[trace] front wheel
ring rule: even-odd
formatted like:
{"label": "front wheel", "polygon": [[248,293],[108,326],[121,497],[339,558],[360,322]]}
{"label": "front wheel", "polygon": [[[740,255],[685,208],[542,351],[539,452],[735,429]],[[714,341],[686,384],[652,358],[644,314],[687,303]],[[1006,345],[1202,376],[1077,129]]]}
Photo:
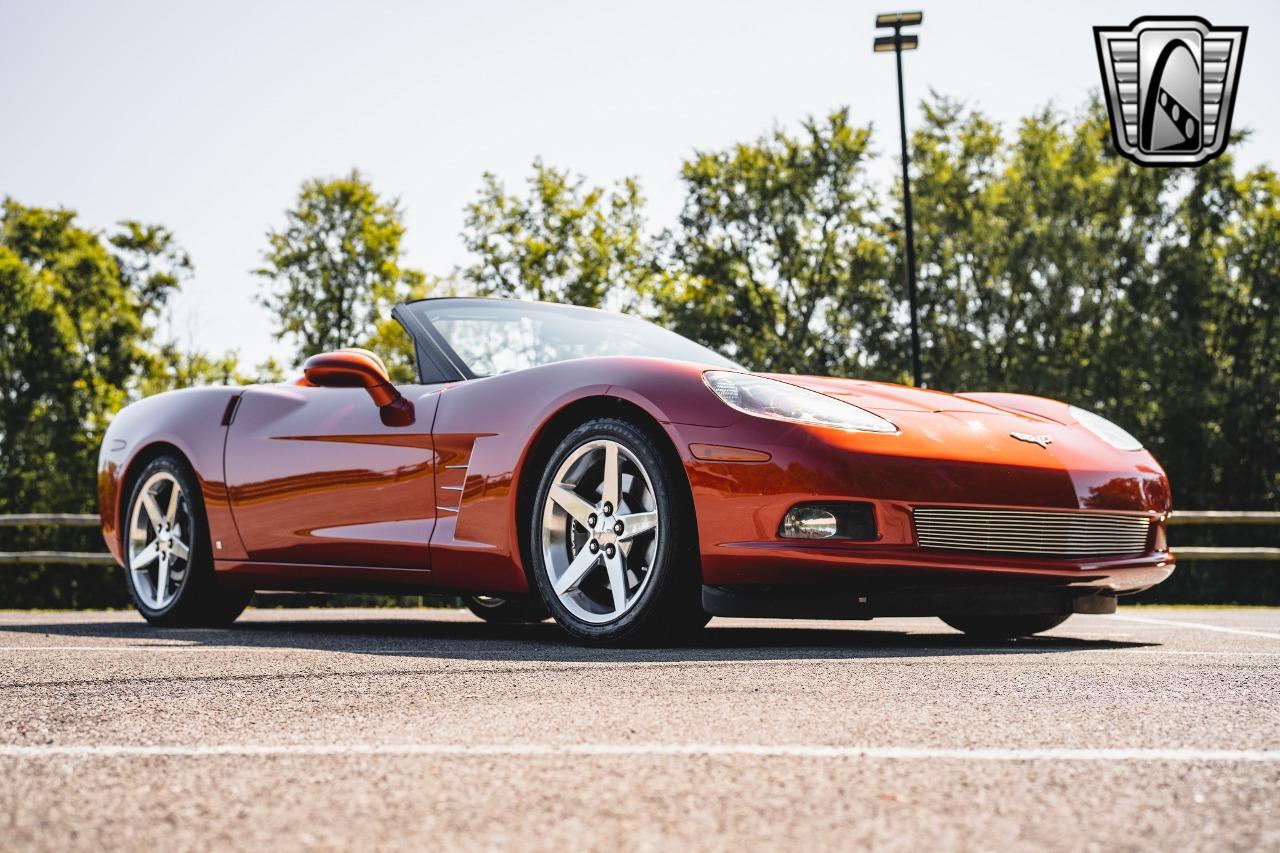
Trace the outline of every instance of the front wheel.
{"label": "front wheel", "polygon": [[557,623],[578,640],[602,644],[673,640],[709,621],[700,604],[700,578],[695,521],[678,479],[684,472],[664,460],[660,450],[646,434],[628,421],[609,418],[588,421],[565,437],[548,463],[534,502],[530,546],[535,583]]}
{"label": "front wheel", "polygon": [[1070,614],[1001,614],[997,615],[949,615],[940,617],[946,624],[970,636],[981,639],[996,640],[1012,639],[1034,635],[1049,630],[1066,621]]}
{"label": "front wheel", "polygon": [[152,460],[140,474],[129,501],[124,548],[129,591],[135,607],[146,620],[155,625],[175,627],[217,627],[232,623],[248,604],[253,591],[223,588],[215,578],[203,501],[192,473],[180,458],[165,455]]}

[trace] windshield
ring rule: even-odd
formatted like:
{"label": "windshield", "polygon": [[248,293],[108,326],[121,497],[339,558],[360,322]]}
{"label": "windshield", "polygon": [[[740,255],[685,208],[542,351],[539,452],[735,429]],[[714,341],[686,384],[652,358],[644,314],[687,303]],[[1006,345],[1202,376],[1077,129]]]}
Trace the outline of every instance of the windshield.
{"label": "windshield", "polygon": [[437,331],[463,364],[478,378],[576,358],[606,356],[644,356],[694,362],[722,368],[742,369],[722,356],[679,335],[632,316],[567,305],[500,299],[444,298],[407,303],[403,308]]}

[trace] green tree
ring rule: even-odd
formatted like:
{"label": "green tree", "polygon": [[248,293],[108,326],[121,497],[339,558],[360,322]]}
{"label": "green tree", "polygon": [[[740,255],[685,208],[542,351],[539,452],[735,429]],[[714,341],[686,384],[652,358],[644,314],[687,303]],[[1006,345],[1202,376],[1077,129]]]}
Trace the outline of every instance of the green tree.
{"label": "green tree", "polygon": [[167,341],[157,346],[151,356],[150,369],[137,385],[133,396],[144,397],[175,389],[215,385],[243,385],[281,381],[284,376],[284,369],[272,359],[252,368],[243,366],[236,351],[228,351],[219,356],[181,347],[176,342]]}
{"label": "green tree", "polygon": [[[0,513],[90,511],[95,508],[97,454],[102,434],[113,413],[134,396],[157,363],[153,342],[155,318],[192,267],[168,230],[127,221],[106,236],[79,226],[72,211],[27,207],[7,198],[0,209],[0,480]],[[0,577],[0,599],[11,604],[93,606],[125,603],[124,591],[113,571],[65,567],[26,566],[8,568]],[[5,531],[0,550],[60,547],[97,550],[96,536],[82,535],[76,543],[65,541],[66,533]]]}
{"label": "green tree", "polygon": [[1280,184],[1271,168],[1259,168],[1238,179],[1227,156],[1194,171],[1168,219],[1166,239],[1160,244],[1152,286],[1154,339],[1146,372],[1158,406],[1147,412],[1157,449],[1186,506],[1280,506],[1280,361],[1274,343],[1280,330]]}
{"label": "green tree", "polygon": [[290,338],[296,346],[298,362],[315,353],[361,344],[376,334],[379,321],[385,318],[385,307],[405,293],[421,291],[425,279],[421,273],[401,267],[402,213],[397,200],[384,201],[360,173],[355,170],[343,178],[308,180],[303,185],[281,231],[269,231],[263,267],[254,271],[273,285],[260,302],[274,313],[278,323],[277,338]]}
{"label": "green tree", "polygon": [[134,386],[153,368],[152,323],[182,279],[190,273],[190,262],[166,229],[127,222],[107,237],[76,225],[74,211],[26,207],[6,198],[0,225],[0,304],[4,333],[0,349],[0,373],[5,381],[0,399],[0,481],[5,482],[0,507],[27,511],[85,509],[93,502],[94,462],[101,435],[112,414],[127,401]]}
{"label": "green tree", "polygon": [[463,280],[478,294],[520,297],[598,307],[611,299],[615,308],[633,304],[653,275],[652,251],[645,233],[644,200],[636,181],[627,178],[611,189],[586,186],[584,179],[535,161],[526,196],[509,194],[495,176],[486,172],[478,199],[467,207],[463,239],[476,260],[460,272]]}
{"label": "green tree", "polygon": [[[1014,385],[1035,393],[1056,391],[1129,369],[1132,356],[1119,361],[1099,357],[1118,334],[1133,342],[1146,332],[1133,318],[1144,310],[1152,260],[1149,253],[1166,213],[1160,201],[1171,180],[1166,170],[1145,170],[1108,153],[1106,116],[1093,107],[1074,122],[1049,109],[1024,119],[1011,141],[980,113],[964,111],[956,102],[936,97],[924,105],[922,126],[913,136],[913,193],[922,199],[916,221],[926,378],[933,387],[956,389]],[[895,266],[901,260],[895,233]]]}
{"label": "green tree", "polygon": [[782,130],[724,151],[700,152],[681,169],[687,195],[677,228],[665,234],[664,278],[651,294],[657,316],[672,328],[756,369],[789,372],[842,374],[893,371],[882,359],[901,335],[893,320],[886,237],[876,215],[880,205],[866,174],[871,129],[850,126],[846,110],[820,120],[808,119],[795,137]]}
{"label": "green tree", "polygon": [[1232,490],[1255,506],[1280,506],[1280,349],[1275,342],[1280,339],[1280,176],[1270,168],[1260,167],[1231,182],[1233,203],[1237,211],[1225,234],[1220,248],[1224,278],[1211,338],[1220,364],[1219,393],[1219,435],[1230,447],[1223,456],[1219,495]]}
{"label": "green tree", "polygon": [[[1076,402],[1126,425],[1150,446],[1170,473],[1179,505],[1193,507],[1274,506],[1280,498],[1276,471],[1280,466],[1280,379],[1275,348],[1265,343],[1276,335],[1280,212],[1275,173],[1265,167],[1238,178],[1229,155],[1195,170],[1143,169],[1112,153],[1106,112],[1096,101],[1072,117],[1047,108],[1024,120],[1008,139],[983,116],[937,96],[924,106],[922,126],[913,134],[913,192],[920,200],[916,217],[926,375],[931,385],[947,390],[1010,389]],[[1251,437],[1251,450],[1241,453],[1241,436]],[[899,260],[897,234],[890,249]]]}
{"label": "green tree", "polygon": [[108,236],[109,244],[113,247],[122,278],[137,296],[139,313],[149,319],[166,305],[171,294],[179,290],[184,282],[190,279],[194,271],[190,256],[176,241],[172,233],[163,226],[144,224],[134,220],[125,220],[119,223],[119,230]]}

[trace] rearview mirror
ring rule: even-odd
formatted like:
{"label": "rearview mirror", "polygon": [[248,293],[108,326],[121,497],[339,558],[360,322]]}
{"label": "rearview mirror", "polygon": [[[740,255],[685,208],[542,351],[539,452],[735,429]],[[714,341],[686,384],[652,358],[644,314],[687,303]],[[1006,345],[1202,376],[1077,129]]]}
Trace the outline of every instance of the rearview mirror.
{"label": "rearview mirror", "polygon": [[383,423],[388,426],[407,426],[414,422],[414,411],[412,403],[403,397],[391,382],[384,364],[374,353],[364,349],[350,348],[315,355],[307,359],[303,366],[306,382],[312,386],[332,388],[364,388],[380,411]]}

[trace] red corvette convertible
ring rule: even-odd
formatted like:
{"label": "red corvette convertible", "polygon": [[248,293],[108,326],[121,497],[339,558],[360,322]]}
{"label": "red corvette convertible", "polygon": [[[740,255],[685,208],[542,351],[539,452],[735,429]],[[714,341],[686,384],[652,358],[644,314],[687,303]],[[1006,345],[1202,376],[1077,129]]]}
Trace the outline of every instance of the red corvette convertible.
{"label": "red corvette convertible", "polygon": [[254,590],[452,591],[464,595],[475,613],[495,623],[554,619],[573,637],[592,642],[663,641],[719,615],[864,619],[882,615],[936,615],[961,631],[985,637],[1016,637],[1050,629],[1075,612],[1111,613],[1118,595],[1144,590],[1166,578],[1175,566],[1164,536],[1171,500],[1166,475],[1134,437],[1098,415],[1052,400],[1005,393],[951,394],[852,379],[754,374],[678,335],[631,317],[582,308],[507,300],[449,298],[403,303],[394,314],[416,346],[418,381],[396,385],[374,353],[348,349],[311,357],[297,383],[191,389],[158,395],[124,408],[107,431],[99,464],[100,511],[105,541],[124,567],[135,606],[150,623],[174,626],[224,624],[238,617]]}

